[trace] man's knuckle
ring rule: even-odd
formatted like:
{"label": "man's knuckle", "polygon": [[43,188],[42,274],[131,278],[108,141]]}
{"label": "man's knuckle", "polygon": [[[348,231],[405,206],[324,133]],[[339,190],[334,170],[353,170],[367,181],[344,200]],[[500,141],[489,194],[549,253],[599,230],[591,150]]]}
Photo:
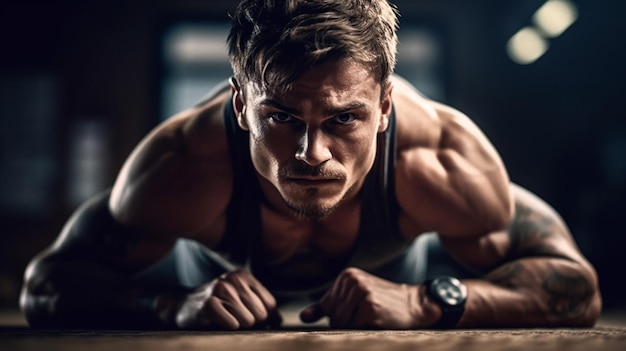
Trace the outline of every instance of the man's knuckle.
{"label": "man's knuckle", "polygon": [[245,279],[251,276],[249,272],[246,270],[241,268],[237,268],[239,269],[234,270],[231,275],[232,277],[236,277],[240,279]]}
{"label": "man's knuckle", "polygon": [[257,321],[252,313],[242,313],[242,314],[239,319],[239,323],[241,328],[250,328],[255,325]]}
{"label": "man's knuckle", "polygon": [[362,272],[356,268],[348,268],[342,272],[341,275],[340,279],[351,284],[355,284],[362,280],[363,278]]}
{"label": "man's knuckle", "polygon": [[277,303],[276,301],[273,297],[266,301],[266,305],[267,309],[272,310],[276,309],[277,307]]}
{"label": "man's knuckle", "polygon": [[356,281],[355,280],[354,287],[360,291],[367,292],[367,296],[371,296],[372,294],[373,293],[369,292],[371,287],[366,281],[361,279]]}
{"label": "man's knuckle", "polygon": [[255,322],[260,322],[266,319],[268,315],[267,311],[263,305],[250,305],[247,307],[252,317]]}
{"label": "man's knuckle", "polygon": [[229,283],[223,280],[218,280],[220,281],[217,281],[213,288],[213,294],[222,295],[228,293],[228,292],[230,285]]}
{"label": "man's knuckle", "polygon": [[356,277],[360,275],[361,274],[361,270],[355,267],[348,267],[343,271],[343,275],[347,277]]}
{"label": "man's knuckle", "polygon": [[231,283],[233,286],[238,287],[242,287],[244,284],[242,277],[238,275],[234,274],[228,277],[227,282]]}
{"label": "man's knuckle", "polygon": [[378,304],[378,300],[375,294],[371,293],[366,293],[363,299],[363,303],[364,302],[366,307],[368,308],[372,308]]}

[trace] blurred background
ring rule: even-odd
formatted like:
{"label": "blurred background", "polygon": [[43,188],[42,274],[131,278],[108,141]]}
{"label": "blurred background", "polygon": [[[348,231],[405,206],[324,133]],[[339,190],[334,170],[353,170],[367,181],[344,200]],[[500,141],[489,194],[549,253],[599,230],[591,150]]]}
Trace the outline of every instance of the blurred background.
{"label": "blurred background", "polygon": [[[234,10],[237,0],[140,0],[78,1],[10,0],[0,3],[0,308],[16,308],[24,269],[29,259],[52,242],[73,210],[89,196],[112,185],[114,178],[131,149],[149,130],[169,116],[195,103],[219,81],[230,75],[225,46],[229,12]],[[499,150],[514,181],[542,196],[563,215],[581,249],[599,271],[606,309],[624,308],[626,232],[621,221],[626,197],[626,48],[626,0],[395,0],[401,14],[398,72],[418,86],[426,95],[456,107],[470,116],[485,132]]]}

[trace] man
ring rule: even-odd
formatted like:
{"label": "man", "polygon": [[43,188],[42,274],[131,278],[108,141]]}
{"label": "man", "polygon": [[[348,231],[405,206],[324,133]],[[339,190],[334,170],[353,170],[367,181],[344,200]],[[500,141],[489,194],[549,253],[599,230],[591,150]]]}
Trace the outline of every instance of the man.
{"label": "man", "polygon": [[[80,208],[67,224],[56,243],[33,260],[27,271],[21,305],[31,325],[45,327],[155,327],[212,329],[245,329],[278,324],[280,304],[298,297],[313,301],[299,313],[303,323],[328,317],[331,327],[402,329],[471,327],[562,326],[593,326],[601,307],[595,271],[579,252],[566,227],[555,212],[535,196],[510,183],[500,157],[480,130],[459,111],[423,98],[412,86],[394,75],[397,16],[386,0],[316,1],[242,1],[234,15],[228,48],[234,75],[227,86],[218,88],[203,103],[166,121],[145,138],[127,160],[110,192],[103,193]],[[475,278],[433,276],[432,265],[424,274],[425,247],[436,237],[448,254]]]}

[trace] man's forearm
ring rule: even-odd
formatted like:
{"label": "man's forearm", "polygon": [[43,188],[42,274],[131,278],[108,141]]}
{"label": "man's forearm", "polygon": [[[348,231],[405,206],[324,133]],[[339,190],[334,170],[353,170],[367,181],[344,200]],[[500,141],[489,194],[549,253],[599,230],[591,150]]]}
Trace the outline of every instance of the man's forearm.
{"label": "man's forearm", "polygon": [[23,311],[30,325],[34,327],[47,328],[95,328],[146,327],[156,324],[156,318],[140,305],[140,298],[147,288],[133,285],[124,277],[96,262],[65,260],[46,260],[34,262],[27,272],[20,303]]}
{"label": "man's forearm", "polygon": [[595,324],[601,309],[601,299],[596,285],[595,274],[591,268],[576,262],[559,258],[547,258],[540,257],[519,259],[508,263],[494,270],[485,276],[483,280],[466,280],[469,292],[465,313],[459,323],[459,327],[465,328],[480,327],[545,327],[558,326],[589,327]]}

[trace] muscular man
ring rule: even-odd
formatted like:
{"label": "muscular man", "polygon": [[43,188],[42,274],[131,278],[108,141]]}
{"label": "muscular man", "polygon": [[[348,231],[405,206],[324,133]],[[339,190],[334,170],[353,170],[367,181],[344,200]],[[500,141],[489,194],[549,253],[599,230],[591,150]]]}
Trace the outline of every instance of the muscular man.
{"label": "muscular man", "polygon": [[[266,1],[244,0],[234,14],[228,45],[234,76],[199,105],[168,120],[151,132],[130,155],[112,189],[84,204],[69,221],[56,242],[32,261],[26,273],[21,305],[31,325],[45,327],[143,327],[243,329],[277,324],[279,305],[296,297],[313,301],[299,315],[305,323],[328,317],[332,327],[402,329],[443,327],[593,326],[601,306],[595,271],[578,250],[564,223],[550,207],[520,187],[511,184],[500,157],[480,130],[461,112],[422,97],[411,85],[394,75],[397,16],[386,0],[306,1]],[[465,271],[455,276],[433,276],[437,246]]]}

